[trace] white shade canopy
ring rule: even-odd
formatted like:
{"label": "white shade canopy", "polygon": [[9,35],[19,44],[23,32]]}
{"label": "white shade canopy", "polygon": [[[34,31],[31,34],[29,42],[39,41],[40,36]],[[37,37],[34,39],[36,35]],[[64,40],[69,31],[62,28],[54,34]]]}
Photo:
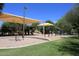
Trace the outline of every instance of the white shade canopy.
{"label": "white shade canopy", "polygon": [[44,23],[42,24],[37,25],[39,26],[55,26],[53,24],[49,23]]}

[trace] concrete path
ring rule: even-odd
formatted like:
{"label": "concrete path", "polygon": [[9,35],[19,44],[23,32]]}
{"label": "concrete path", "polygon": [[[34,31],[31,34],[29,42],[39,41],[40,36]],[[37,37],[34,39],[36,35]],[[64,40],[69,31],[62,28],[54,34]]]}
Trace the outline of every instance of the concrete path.
{"label": "concrete path", "polygon": [[17,37],[18,40],[16,42],[15,37],[16,36],[10,36],[0,37],[0,49],[4,49],[15,48],[19,48],[27,46],[29,46],[33,45],[47,42],[57,40],[61,38],[61,36],[57,36],[53,35],[49,37],[48,36],[44,36],[41,34],[37,34],[39,35],[26,36],[25,37],[23,41],[23,38],[20,36]]}

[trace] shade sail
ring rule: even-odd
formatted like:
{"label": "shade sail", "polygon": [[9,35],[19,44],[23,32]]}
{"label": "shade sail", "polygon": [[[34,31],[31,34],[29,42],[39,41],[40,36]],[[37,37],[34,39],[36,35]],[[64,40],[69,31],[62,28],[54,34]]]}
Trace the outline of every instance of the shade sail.
{"label": "shade sail", "polygon": [[23,24],[27,24],[32,23],[39,22],[39,20],[37,20],[29,18],[25,18],[21,16],[17,16],[12,14],[5,13],[1,13],[0,16],[0,20],[6,22],[19,23]]}
{"label": "shade sail", "polygon": [[44,23],[42,24],[37,25],[39,26],[55,26],[53,24],[49,23]]}

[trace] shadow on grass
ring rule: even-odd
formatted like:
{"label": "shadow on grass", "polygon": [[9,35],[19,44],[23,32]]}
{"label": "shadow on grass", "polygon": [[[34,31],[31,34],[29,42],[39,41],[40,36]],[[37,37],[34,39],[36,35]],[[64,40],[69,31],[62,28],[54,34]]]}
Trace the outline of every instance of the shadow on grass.
{"label": "shadow on grass", "polygon": [[60,46],[59,50],[65,52],[66,52],[70,54],[75,56],[79,56],[79,37],[71,37],[67,38],[63,38],[68,40],[64,40],[66,41],[61,45]]}

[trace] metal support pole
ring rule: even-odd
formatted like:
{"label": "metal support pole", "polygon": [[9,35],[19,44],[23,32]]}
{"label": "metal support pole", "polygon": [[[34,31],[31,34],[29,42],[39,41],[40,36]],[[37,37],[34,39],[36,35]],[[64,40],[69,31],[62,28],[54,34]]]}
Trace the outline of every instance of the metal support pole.
{"label": "metal support pole", "polygon": [[[43,34],[45,37],[45,27],[43,25]],[[43,22],[44,24],[44,21]]]}
{"label": "metal support pole", "polygon": [[23,24],[23,33],[22,37],[24,40],[24,36],[25,34],[24,35],[25,31],[25,14],[26,16],[25,12],[26,8],[25,6],[24,8],[23,17],[24,15]]}
{"label": "metal support pole", "polygon": [[16,24],[16,31],[15,36],[15,40],[18,41],[18,24]]}
{"label": "metal support pole", "polygon": [[43,25],[43,34],[45,37],[45,27]]}
{"label": "metal support pole", "polygon": [[24,23],[23,26],[23,30],[22,37],[24,40]]}

